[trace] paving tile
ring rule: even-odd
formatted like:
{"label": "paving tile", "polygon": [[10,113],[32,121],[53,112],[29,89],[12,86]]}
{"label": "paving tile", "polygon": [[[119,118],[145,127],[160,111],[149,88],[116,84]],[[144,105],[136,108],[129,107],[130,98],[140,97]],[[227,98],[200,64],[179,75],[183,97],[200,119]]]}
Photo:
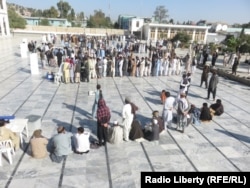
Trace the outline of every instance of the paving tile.
{"label": "paving tile", "polygon": [[[70,154],[65,161],[65,165],[52,163],[49,156],[44,159],[33,159],[30,155],[30,149],[20,149],[13,158],[13,165],[9,164],[5,157],[3,157],[3,165],[0,169],[0,187],[19,187],[23,185],[28,188],[40,187],[53,188],[61,186],[62,188],[107,187],[140,187],[140,171],[160,171],[165,172],[176,171],[250,171],[250,125],[249,114],[250,108],[249,87],[221,76],[220,78],[216,97],[222,99],[226,111],[221,117],[214,117],[210,123],[202,123],[198,126],[192,125],[186,128],[185,134],[175,130],[176,125],[172,124],[174,128],[161,132],[159,142],[150,142],[146,140],[141,142],[130,141],[115,145],[107,143],[106,148],[91,149],[89,153],[85,155]],[[41,127],[44,136],[49,139],[56,134],[57,125],[64,125],[67,131],[75,133],[77,127],[84,126],[87,131],[91,132],[91,140],[96,139],[96,133],[97,129],[96,120],[90,120],[94,96],[89,96],[87,91],[94,91],[97,83],[96,79],[91,79],[89,83],[71,84],[55,84],[44,77],[49,70],[41,70],[39,75],[30,75],[30,69],[29,60],[13,54],[19,54],[19,45],[23,37],[16,34],[14,38],[0,38],[8,47],[8,51],[1,45],[3,59],[0,63],[0,115],[13,115],[20,118],[35,115],[41,116]],[[115,120],[122,121],[121,113],[125,97],[129,96],[139,108],[136,116],[141,122],[143,127],[149,122],[154,109],[162,113],[163,106],[160,102],[160,92],[165,88],[176,98],[181,78],[180,74],[175,76],[142,77],[104,78],[97,80],[102,86],[104,97],[111,111],[111,123]],[[188,99],[198,107],[202,107],[202,103],[206,102],[210,105],[213,101],[204,99],[208,91],[200,86],[201,69],[197,69],[196,73],[192,77],[192,82],[190,87]],[[24,36],[29,40],[39,40],[39,35]],[[240,69],[242,76],[247,71],[244,66],[240,64]],[[26,147],[30,139],[25,137]],[[32,135],[33,131],[31,127],[28,135]],[[177,49],[176,53],[185,53]],[[221,60],[217,66],[221,69]]]}

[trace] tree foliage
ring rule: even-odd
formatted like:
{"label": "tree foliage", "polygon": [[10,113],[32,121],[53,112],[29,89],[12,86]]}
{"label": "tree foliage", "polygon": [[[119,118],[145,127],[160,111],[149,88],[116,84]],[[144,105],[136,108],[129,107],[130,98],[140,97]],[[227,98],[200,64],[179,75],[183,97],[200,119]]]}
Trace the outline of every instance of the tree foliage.
{"label": "tree foliage", "polygon": [[114,28],[117,29],[119,29],[119,25],[118,22],[115,22],[114,24]]}
{"label": "tree foliage", "polygon": [[172,39],[171,41],[174,42],[180,41],[182,44],[186,44],[189,43],[190,39],[191,41],[191,38],[187,33],[183,32],[178,32]]}
{"label": "tree foliage", "polygon": [[69,11],[71,10],[71,7],[68,2],[61,1],[60,0],[57,4],[58,9],[60,13],[60,18],[68,18]]}
{"label": "tree foliage", "polygon": [[53,6],[49,9],[45,9],[42,14],[43,17],[48,18],[57,18],[58,17],[58,13],[57,9]]}
{"label": "tree foliage", "polygon": [[244,24],[242,24],[242,27],[245,28],[250,28],[250,22]]}
{"label": "tree foliage", "polygon": [[158,19],[159,23],[163,23],[168,17],[168,11],[165,7],[165,6],[160,5],[162,6],[157,6],[155,12],[154,10],[154,15],[157,21]]}
{"label": "tree foliage", "polygon": [[26,20],[17,14],[14,9],[10,8],[8,10],[8,14],[9,24],[10,28],[17,28],[24,29],[26,25]]}
{"label": "tree foliage", "polygon": [[95,10],[94,13],[94,15],[91,15],[87,23],[87,27],[94,28],[94,27],[97,28],[108,28],[113,27],[110,18],[105,16],[105,14],[101,11],[103,10]]}
{"label": "tree foliage", "polygon": [[169,23],[174,24],[174,20],[171,18],[169,21]]}
{"label": "tree foliage", "polygon": [[240,34],[239,39],[239,45],[237,50],[241,53],[250,53],[250,35],[246,35],[244,31],[246,29],[244,28],[243,28]]}
{"label": "tree foliage", "polygon": [[76,14],[76,19],[80,21],[83,21],[85,19],[84,12],[79,12],[81,13]]}
{"label": "tree foliage", "polygon": [[69,21],[74,21],[76,16],[74,9],[72,8],[70,11],[70,12],[67,18]]}
{"label": "tree foliage", "polygon": [[226,46],[226,51],[235,52],[246,53],[250,52],[250,36],[245,34],[244,29],[245,28],[243,28],[238,38],[233,35],[227,35],[225,39],[222,43],[223,44]]}
{"label": "tree foliage", "polygon": [[49,20],[45,18],[46,19],[41,19],[40,23],[39,24],[39,25],[46,26],[50,26],[49,21]]}
{"label": "tree foliage", "polygon": [[32,11],[31,16],[32,17],[42,17],[43,15],[43,10],[39,9]]}
{"label": "tree foliage", "polygon": [[227,45],[227,50],[231,52],[236,51],[236,48],[239,44],[239,40],[238,39],[233,36],[235,35],[227,35],[225,41],[226,47]]}

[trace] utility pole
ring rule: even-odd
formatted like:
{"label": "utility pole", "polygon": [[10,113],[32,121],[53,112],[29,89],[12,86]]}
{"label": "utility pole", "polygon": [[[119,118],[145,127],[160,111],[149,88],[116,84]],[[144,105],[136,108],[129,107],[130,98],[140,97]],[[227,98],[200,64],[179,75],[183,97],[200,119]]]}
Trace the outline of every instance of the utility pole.
{"label": "utility pole", "polygon": [[108,9],[109,15],[110,20],[111,20],[110,13],[110,0],[109,1]]}
{"label": "utility pole", "polygon": [[63,11],[63,7],[62,9],[63,4],[63,0],[60,0],[60,18],[62,18],[63,14],[62,15]]}

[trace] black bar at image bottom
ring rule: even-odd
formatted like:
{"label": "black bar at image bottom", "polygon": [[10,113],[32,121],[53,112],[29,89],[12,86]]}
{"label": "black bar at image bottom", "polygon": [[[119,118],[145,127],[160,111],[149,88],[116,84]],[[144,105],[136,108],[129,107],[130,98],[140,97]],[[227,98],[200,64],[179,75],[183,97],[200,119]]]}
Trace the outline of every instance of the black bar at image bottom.
{"label": "black bar at image bottom", "polygon": [[141,187],[144,188],[153,186],[158,188],[159,187],[164,187],[168,186],[173,187],[178,187],[193,188],[197,187],[202,188],[202,187],[217,188],[220,186],[226,185],[227,188],[249,188],[250,186],[250,172],[141,172]]}

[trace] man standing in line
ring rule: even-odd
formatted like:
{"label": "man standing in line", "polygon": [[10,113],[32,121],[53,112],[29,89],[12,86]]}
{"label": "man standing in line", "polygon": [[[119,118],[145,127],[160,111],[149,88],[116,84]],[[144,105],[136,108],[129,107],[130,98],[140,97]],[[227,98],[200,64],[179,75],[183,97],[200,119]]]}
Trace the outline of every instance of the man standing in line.
{"label": "man standing in line", "polygon": [[89,77],[92,78],[92,79],[97,77],[96,74],[96,67],[95,69],[96,63],[96,59],[95,61],[94,57],[90,56],[89,63],[90,70],[89,73]]}
{"label": "man standing in line", "polygon": [[62,62],[63,53],[62,53],[60,49],[59,48],[57,53],[56,53],[58,66],[59,68]]}
{"label": "man standing in line", "polygon": [[84,60],[84,74],[83,81],[86,82],[84,81],[89,82],[89,71],[90,73],[89,69],[90,69],[89,63],[90,65],[89,60],[90,62],[88,55],[87,55]]}
{"label": "man standing in line", "polygon": [[210,98],[210,93],[212,92],[213,97],[213,101],[215,101],[217,86],[217,85],[219,81],[218,77],[217,72],[216,70],[213,70],[213,73],[209,81],[208,90],[207,100],[208,99]]}
{"label": "man standing in line", "polygon": [[107,75],[107,67],[108,61],[106,57],[103,57],[103,77],[106,77]]}
{"label": "man standing in line", "polygon": [[46,63],[45,57],[45,53],[44,50],[41,50],[40,52],[41,66],[42,69],[45,69]]}
{"label": "man standing in line", "polygon": [[171,128],[172,121],[173,117],[173,112],[174,108],[175,98],[170,95],[170,92],[165,92],[166,98],[163,108],[163,117],[162,115],[164,122],[164,128],[167,132],[167,128]]}
{"label": "man standing in line", "polygon": [[122,55],[119,55],[118,63],[119,69],[119,76],[122,77],[123,77],[123,64],[124,60]]}

